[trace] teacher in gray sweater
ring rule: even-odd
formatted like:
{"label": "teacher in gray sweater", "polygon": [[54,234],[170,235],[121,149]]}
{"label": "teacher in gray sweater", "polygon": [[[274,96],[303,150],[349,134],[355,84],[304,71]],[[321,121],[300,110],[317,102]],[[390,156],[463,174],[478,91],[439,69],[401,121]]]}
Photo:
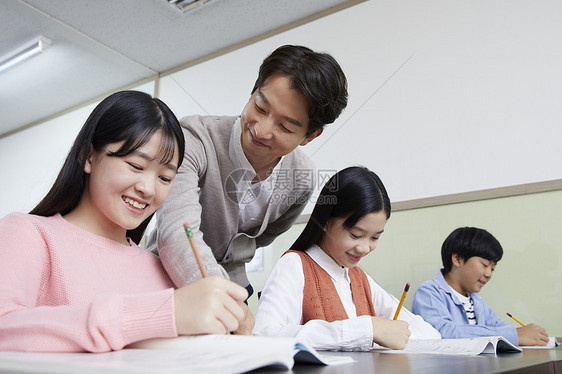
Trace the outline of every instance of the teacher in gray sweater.
{"label": "teacher in gray sweater", "polygon": [[304,146],[322,134],[324,125],[335,121],[347,104],[347,80],[338,63],[328,54],[315,52],[306,47],[286,45],[278,48],[263,61],[249,100],[239,116],[191,116],[180,119],[186,141],[184,160],[175,179],[171,193],[157,214],[156,228],[149,237],[149,248],[158,253],[164,266],[177,287],[199,280],[201,275],[185,234],[182,224],[187,221],[190,225],[203,261],[209,274],[228,278],[252,291],[245,270],[245,264],[253,258],[256,248],[268,245],[291,226],[304,208],[313,191],[316,171],[313,163],[297,146]]}

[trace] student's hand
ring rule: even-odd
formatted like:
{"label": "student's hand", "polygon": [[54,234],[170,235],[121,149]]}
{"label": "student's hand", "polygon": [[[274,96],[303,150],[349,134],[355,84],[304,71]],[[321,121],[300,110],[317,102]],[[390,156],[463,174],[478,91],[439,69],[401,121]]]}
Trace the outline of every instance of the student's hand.
{"label": "student's hand", "polygon": [[532,345],[543,346],[547,344],[549,340],[548,334],[543,328],[538,325],[532,323],[525,326],[517,328],[518,342],[520,346],[528,346]]}
{"label": "student's hand", "polygon": [[249,308],[245,303],[242,303],[242,308],[245,309],[245,315],[238,328],[234,333],[234,334],[239,335],[251,335],[254,325],[255,322],[254,317]]}
{"label": "student's hand", "polygon": [[400,350],[405,348],[411,334],[408,328],[408,323],[400,320],[392,320],[376,316],[372,317],[373,335],[373,341],[378,344],[387,348]]}
{"label": "student's hand", "polygon": [[176,322],[176,327],[179,335],[216,334],[224,334],[238,329],[245,316],[245,310],[241,305],[248,296],[246,289],[226,279],[214,276],[205,278],[191,284],[182,287],[174,291],[174,299]]}

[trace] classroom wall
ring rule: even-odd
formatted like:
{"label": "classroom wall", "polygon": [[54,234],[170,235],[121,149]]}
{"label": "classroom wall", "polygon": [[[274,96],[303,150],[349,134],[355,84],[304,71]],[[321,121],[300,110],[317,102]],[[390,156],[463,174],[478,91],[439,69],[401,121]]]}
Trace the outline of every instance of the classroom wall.
{"label": "classroom wall", "polygon": [[[388,291],[400,299],[406,281],[412,284],[404,305],[410,309],[415,291],[421,282],[433,278],[441,266],[440,250],[442,242],[456,227],[469,226],[485,228],[499,240],[504,250],[504,257],[499,261],[491,281],[480,292],[486,301],[507,324],[518,325],[504,313],[509,312],[520,320],[529,323],[534,322],[544,327],[551,336],[562,336],[561,313],[562,303],[562,191],[547,192],[464,203],[393,212],[375,251],[362,260],[360,266]],[[305,224],[298,224],[274,242],[271,249],[264,252],[264,271],[250,274],[250,280],[256,290],[261,290],[266,278],[275,262],[290,246],[303,229]],[[257,296],[250,300],[251,310],[257,309]]]}
{"label": "classroom wall", "polygon": [[[349,83],[349,104],[338,120],[327,127],[321,136],[302,148],[326,174],[353,164],[365,165],[378,173],[386,182],[392,201],[401,201],[558,179],[562,178],[562,166],[562,149],[555,140],[562,138],[560,103],[562,98],[562,3],[558,0],[517,1],[507,0],[424,0],[371,0],[226,54],[207,62],[164,77],[161,82],[162,97],[179,114],[240,114],[255,81],[257,69],[263,58],[276,47],[286,43],[307,45],[335,56],[345,70]],[[313,208],[310,204],[305,212],[310,213]]]}

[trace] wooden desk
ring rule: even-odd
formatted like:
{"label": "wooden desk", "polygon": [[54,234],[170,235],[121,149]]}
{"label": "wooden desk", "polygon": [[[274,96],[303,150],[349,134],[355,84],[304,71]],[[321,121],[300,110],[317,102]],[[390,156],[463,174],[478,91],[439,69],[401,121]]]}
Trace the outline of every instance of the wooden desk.
{"label": "wooden desk", "polygon": [[431,355],[423,354],[392,354],[364,352],[322,352],[326,354],[330,354],[346,356],[350,356],[357,362],[339,366],[323,367],[315,366],[297,365],[290,371],[259,370],[254,373],[279,373],[310,374],[351,374],[378,373],[441,374],[470,374],[493,373],[536,374],[546,373],[551,374],[562,374],[562,345],[549,350],[524,350],[520,353],[509,353],[496,356],[490,355],[484,355],[468,357],[464,356]]}

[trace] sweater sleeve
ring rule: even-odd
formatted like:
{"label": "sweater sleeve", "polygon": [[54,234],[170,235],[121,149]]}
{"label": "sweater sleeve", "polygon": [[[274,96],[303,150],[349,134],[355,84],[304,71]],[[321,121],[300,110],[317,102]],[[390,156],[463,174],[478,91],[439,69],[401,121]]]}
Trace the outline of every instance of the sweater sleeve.
{"label": "sweater sleeve", "polygon": [[[10,215],[0,222],[0,350],[20,351],[71,352],[89,351],[94,352],[103,352],[119,349],[132,342],[155,337],[170,337],[177,336],[174,317],[173,289],[133,294],[105,293],[92,298],[91,302],[69,305],[39,305],[38,301],[42,295],[51,292],[47,287],[46,281],[50,276],[50,253],[47,244],[34,226],[29,221]],[[85,292],[95,293],[88,288]]]}
{"label": "sweater sleeve", "polygon": [[372,346],[372,324],[370,316],[353,317],[346,320],[330,322],[319,320],[311,320],[302,326],[302,309],[304,285],[304,276],[300,258],[297,254],[289,253],[279,259],[267,280],[261,295],[255,321],[254,334],[268,336],[282,336],[295,337],[300,340],[304,340],[319,350],[336,350],[349,351],[353,350],[366,351],[370,350]]}
{"label": "sweater sleeve", "polygon": [[[202,208],[199,197],[200,192],[199,179],[205,172],[207,165],[204,146],[199,137],[194,133],[184,128],[184,133],[186,141],[184,160],[177,173],[170,193],[166,201],[159,209],[157,215],[157,229],[154,234],[158,237],[151,239],[152,246],[157,243],[158,251],[162,263],[173,282],[178,287],[195,282],[202,278],[195,258],[191,252],[182,224],[188,221],[204,264],[209,275],[216,275],[228,279],[228,274],[222,266],[218,263],[212,250],[203,239],[203,234],[200,229],[201,224]],[[182,121],[197,121],[196,117],[183,118]],[[182,122],[182,126],[187,126]]]}

